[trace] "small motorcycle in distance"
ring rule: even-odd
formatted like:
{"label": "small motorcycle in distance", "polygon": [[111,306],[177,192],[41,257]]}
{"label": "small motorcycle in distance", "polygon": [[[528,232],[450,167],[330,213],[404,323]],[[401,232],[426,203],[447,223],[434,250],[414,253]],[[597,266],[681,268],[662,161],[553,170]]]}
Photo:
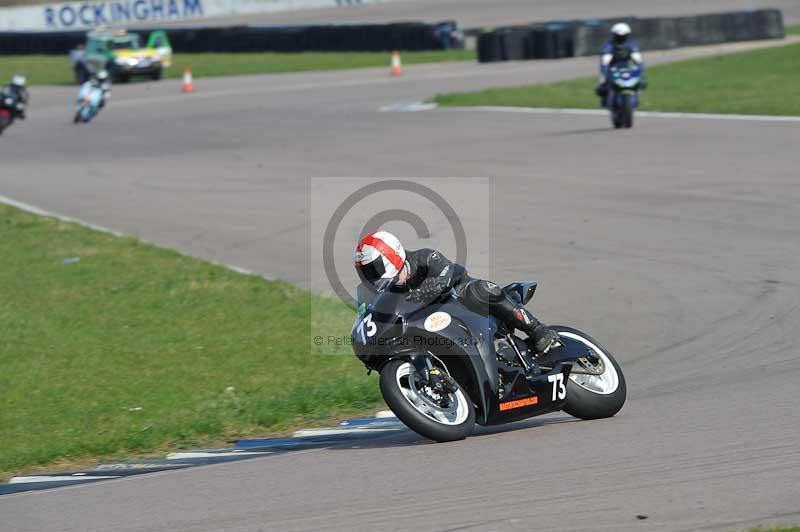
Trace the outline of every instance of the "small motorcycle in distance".
{"label": "small motorcycle in distance", "polygon": [[17,116],[25,112],[25,104],[13,96],[5,93],[0,93],[0,134],[12,124]]}
{"label": "small motorcycle in distance", "polygon": [[[473,312],[459,302],[454,291],[445,294],[432,304],[424,306],[408,301],[390,279],[375,287],[360,285],[357,294],[358,314],[351,333],[354,352],[369,370],[377,370],[383,399],[402,422],[420,435],[439,442],[458,440],[468,436],[476,423],[483,425],[501,424],[560,410],[583,420],[615,416],[626,400],[626,383],[621,368],[610,353],[587,334],[567,326],[551,326],[559,335],[561,343],[540,356],[530,351],[525,341],[498,319]],[[530,281],[511,283],[502,289],[522,305],[532,299],[537,283]]]}
{"label": "small motorcycle in distance", "polygon": [[103,93],[102,89],[87,82],[80,89],[77,99],[77,108],[74,116],[73,123],[77,124],[82,122],[87,124],[99,111],[103,97]]}
{"label": "small motorcycle in distance", "polygon": [[607,104],[611,114],[611,118],[614,128],[630,128],[633,124],[634,109],[638,107],[640,87],[642,83],[642,70],[640,65],[633,60],[629,60],[610,66],[608,71],[609,89]]}

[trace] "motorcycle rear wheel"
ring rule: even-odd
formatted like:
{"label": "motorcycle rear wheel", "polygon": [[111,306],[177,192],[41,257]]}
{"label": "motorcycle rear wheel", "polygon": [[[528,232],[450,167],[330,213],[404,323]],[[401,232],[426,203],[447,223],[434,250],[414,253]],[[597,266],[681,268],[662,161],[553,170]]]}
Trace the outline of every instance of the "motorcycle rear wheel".
{"label": "motorcycle rear wheel", "polygon": [[396,359],[390,361],[381,369],[379,382],[383,398],[391,409],[404,424],[420,435],[438,442],[461,440],[470,435],[475,423],[475,407],[467,394],[459,384],[458,391],[449,395],[450,407],[444,407],[437,404],[424,385],[417,380],[412,363],[402,360]]}
{"label": "motorcycle rear wheel", "polygon": [[582,343],[599,358],[605,370],[602,375],[587,375],[571,374],[568,380],[566,388],[567,393],[564,411],[573,416],[584,420],[612,417],[621,409],[625,402],[627,393],[625,378],[619,365],[608,350],[602,346],[587,334],[574,328],[562,326],[551,326],[559,335]]}

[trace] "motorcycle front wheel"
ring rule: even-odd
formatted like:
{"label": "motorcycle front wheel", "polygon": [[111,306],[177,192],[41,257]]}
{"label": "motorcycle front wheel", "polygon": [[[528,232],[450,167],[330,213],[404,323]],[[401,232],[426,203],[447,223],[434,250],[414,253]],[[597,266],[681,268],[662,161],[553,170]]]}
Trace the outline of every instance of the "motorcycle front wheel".
{"label": "motorcycle front wheel", "polygon": [[390,361],[381,369],[379,382],[383,398],[391,409],[404,424],[420,435],[438,442],[461,440],[470,435],[475,423],[475,409],[473,403],[459,384],[456,392],[443,397],[435,392],[415,375],[414,366],[408,361],[396,359]]}
{"label": "motorcycle front wheel", "polygon": [[621,109],[617,108],[616,103],[610,108],[611,118],[612,124],[615,129],[623,128],[623,118]]}
{"label": "motorcycle front wheel", "polygon": [[631,128],[633,124],[633,99],[631,95],[625,94],[622,98],[622,107],[620,111],[621,117],[622,127],[627,128]]}
{"label": "motorcycle front wheel", "polygon": [[570,374],[566,389],[567,393],[564,411],[573,416],[582,419],[596,419],[614,416],[623,407],[627,393],[625,378],[619,365],[608,350],[603,347],[587,334],[573,328],[562,326],[551,326],[561,336],[583,343],[598,360],[597,368],[603,370],[600,375]]}

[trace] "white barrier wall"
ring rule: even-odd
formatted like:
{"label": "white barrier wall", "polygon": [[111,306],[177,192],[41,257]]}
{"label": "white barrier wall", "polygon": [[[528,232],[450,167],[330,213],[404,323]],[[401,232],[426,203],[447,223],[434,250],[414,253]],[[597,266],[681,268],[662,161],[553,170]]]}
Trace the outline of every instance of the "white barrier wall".
{"label": "white barrier wall", "polygon": [[124,25],[128,23],[156,23],[165,21],[194,20],[230,15],[277,12],[308,8],[339,7],[381,2],[390,0],[96,0],[0,9],[0,31],[35,31],[88,29],[98,25]]}

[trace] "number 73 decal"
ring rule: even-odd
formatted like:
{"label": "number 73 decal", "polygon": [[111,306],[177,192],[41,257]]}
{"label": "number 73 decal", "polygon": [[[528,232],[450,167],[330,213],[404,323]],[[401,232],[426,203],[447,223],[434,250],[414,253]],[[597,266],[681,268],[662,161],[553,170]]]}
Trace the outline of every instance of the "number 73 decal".
{"label": "number 73 decal", "polygon": [[557,374],[549,375],[547,380],[553,385],[552,394],[552,401],[561,400],[565,398],[566,394],[566,388],[564,384],[564,377],[562,373]]}
{"label": "number 73 decal", "polygon": [[370,313],[361,320],[356,331],[361,338],[361,343],[366,344],[367,342],[367,337],[371,337],[375,335],[377,331],[377,326],[372,319],[372,313]]}

